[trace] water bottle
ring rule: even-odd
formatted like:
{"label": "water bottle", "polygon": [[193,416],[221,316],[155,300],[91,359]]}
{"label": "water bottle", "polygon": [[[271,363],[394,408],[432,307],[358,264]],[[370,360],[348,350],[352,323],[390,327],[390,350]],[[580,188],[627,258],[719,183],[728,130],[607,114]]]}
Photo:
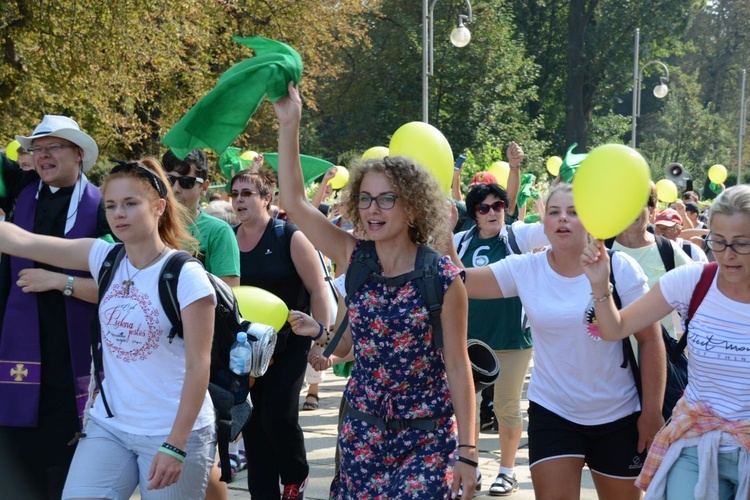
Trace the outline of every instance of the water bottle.
{"label": "water bottle", "polygon": [[250,345],[247,340],[247,336],[246,332],[242,331],[237,334],[236,341],[233,345],[230,351],[230,360],[229,365],[231,370],[238,375],[245,375],[250,372],[252,365],[252,350]]}

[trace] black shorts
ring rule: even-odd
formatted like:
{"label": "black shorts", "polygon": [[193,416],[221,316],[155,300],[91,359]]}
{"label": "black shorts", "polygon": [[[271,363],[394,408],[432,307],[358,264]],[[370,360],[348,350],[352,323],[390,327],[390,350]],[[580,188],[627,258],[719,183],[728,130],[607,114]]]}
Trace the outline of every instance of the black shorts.
{"label": "black shorts", "polygon": [[528,431],[529,441],[529,456],[530,466],[544,460],[567,457],[581,457],[592,471],[608,476],[619,478],[636,478],[641,471],[646,454],[637,452],[638,438],[637,422],[640,411],[609,423],[590,426],[577,424],[561,417],[534,402],[530,402],[528,411],[529,419]]}

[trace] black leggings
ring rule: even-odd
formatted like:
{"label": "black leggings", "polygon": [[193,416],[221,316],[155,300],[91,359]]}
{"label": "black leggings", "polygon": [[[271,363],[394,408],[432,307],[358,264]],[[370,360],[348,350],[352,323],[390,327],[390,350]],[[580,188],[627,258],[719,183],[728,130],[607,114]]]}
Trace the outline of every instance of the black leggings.
{"label": "black leggings", "polygon": [[290,333],[285,351],[274,357],[274,361],[263,377],[257,379],[250,391],[254,407],[251,418],[243,430],[243,436],[248,462],[248,490],[254,500],[275,500],[280,498],[279,478],[284,485],[302,483],[309,474],[303,433],[299,423],[299,396],[304,379],[310,342],[309,337],[300,337]]}

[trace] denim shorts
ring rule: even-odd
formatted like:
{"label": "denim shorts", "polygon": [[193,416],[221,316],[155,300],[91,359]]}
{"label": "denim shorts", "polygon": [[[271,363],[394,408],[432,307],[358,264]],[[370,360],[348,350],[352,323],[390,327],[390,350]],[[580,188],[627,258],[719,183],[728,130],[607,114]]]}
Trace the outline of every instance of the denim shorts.
{"label": "denim shorts", "polygon": [[86,437],[79,441],[65,485],[62,498],[106,498],[116,500],[129,500],[139,484],[142,500],[175,500],[190,499],[203,500],[210,472],[214,462],[216,437],[214,424],[191,432],[186,448],[187,456],[178,482],[160,490],[147,490],[150,467],[159,448],[167,439],[167,435],[146,436],[130,434],[110,427],[91,418],[86,425]]}

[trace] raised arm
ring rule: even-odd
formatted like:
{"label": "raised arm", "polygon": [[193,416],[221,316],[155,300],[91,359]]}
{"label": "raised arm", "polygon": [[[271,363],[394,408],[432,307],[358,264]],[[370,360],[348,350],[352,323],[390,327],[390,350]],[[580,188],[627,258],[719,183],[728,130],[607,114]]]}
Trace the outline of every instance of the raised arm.
{"label": "raised arm", "polygon": [[65,269],[89,270],[88,257],[95,240],[90,238],[76,239],[68,239],[36,234],[26,231],[11,223],[0,222],[0,253],[25,257],[37,262],[41,262]]}
{"label": "raised arm", "polygon": [[329,193],[329,183],[332,178],[336,175],[337,171],[337,167],[330,167],[326,172],[312,200],[312,205],[317,208],[319,207],[321,203],[325,200]]}
{"label": "raised arm", "polygon": [[278,171],[280,202],[289,216],[308,238],[314,246],[334,261],[337,266],[344,270],[348,267],[348,261],[356,243],[356,239],[345,231],[335,226],[307,200],[299,155],[299,130],[301,118],[301,101],[298,91],[291,81],[288,87],[289,95],[282,98],[273,104],[279,123]]}
{"label": "raised arm", "polygon": [[509,199],[509,205],[507,213],[511,214],[515,213],[517,201],[517,197],[520,187],[520,165],[524,158],[525,154],[520,146],[512,141],[509,145],[506,152],[510,170],[507,185],[507,192]]}

